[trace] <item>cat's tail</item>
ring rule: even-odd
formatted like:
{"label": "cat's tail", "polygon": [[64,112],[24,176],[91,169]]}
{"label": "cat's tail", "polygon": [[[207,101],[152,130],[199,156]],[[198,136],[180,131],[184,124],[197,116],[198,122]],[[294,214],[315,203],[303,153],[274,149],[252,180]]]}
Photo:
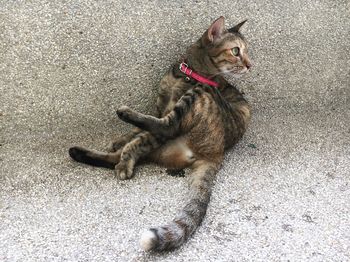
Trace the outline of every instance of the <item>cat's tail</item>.
{"label": "cat's tail", "polygon": [[218,169],[218,165],[207,161],[196,161],[192,174],[191,173],[192,178],[190,191],[191,195],[190,200],[186,206],[179,212],[173,221],[163,226],[152,228],[145,232],[142,236],[140,242],[141,247],[146,251],[154,250],[159,251],[173,249],[178,247],[184,243],[195,231],[202,221],[205,215],[210,198],[212,186]]}

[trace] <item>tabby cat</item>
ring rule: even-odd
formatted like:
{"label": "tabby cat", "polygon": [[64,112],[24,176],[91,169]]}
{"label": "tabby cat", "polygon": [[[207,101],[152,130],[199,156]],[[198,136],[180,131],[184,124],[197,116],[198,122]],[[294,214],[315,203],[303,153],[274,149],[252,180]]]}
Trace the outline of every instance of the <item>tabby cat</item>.
{"label": "tabby cat", "polygon": [[117,177],[122,180],[132,178],[135,164],[140,160],[153,162],[166,167],[176,169],[191,168],[190,196],[187,204],[177,215],[173,221],[163,226],[151,228],[142,235],[140,243],[144,250],[169,250],[180,246],[191,236],[204,218],[210,198],[212,186],[219,168],[223,160],[224,150],[230,148],[241,138],[245,131],[250,118],[250,107],[240,92],[223,78],[225,74],[239,76],[249,71],[251,65],[247,52],[247,43],[239,30],[245,21],[227,30],[224,24],[224,17],[219,17],[209,28],[200,39],[189,47],[182,61],[174,64],[161,81],[157,103],[158,116],[145,115],[123,106],[117,110],[117,114],[120,119],[137,127],[130,133],[120,137],[113,143],[108,153],[104,153],[79,147],[72,147],[69,151],[70,156],[76,161],[92,165],[114,169]]}

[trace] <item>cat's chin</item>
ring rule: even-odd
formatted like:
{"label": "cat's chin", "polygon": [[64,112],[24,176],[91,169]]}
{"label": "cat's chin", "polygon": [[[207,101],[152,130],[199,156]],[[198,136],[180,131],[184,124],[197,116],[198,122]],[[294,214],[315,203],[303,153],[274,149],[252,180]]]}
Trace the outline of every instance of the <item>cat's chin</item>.
{"label": "cat's chin", "polygon": [[238,72],[232,73],[234,72],[228,72],[224,73],[225,75],[238,79],[236,78],[240,78],[244,76],[249,71],[242,71],[244,72],[240,72],[236,73]]}
{"label": "cat's chin", "polygon": [[240,78],[245,75],[245,74],[249,72],[249,70],[248,69],[244,69],[238,72],[235,72],[227,70],[223,70],[222,73],[222,74],[236,78]]}
{"label": "cat's chin", "polygon": [[243,77],[246,73],[247,72],[243,73],[237,73],[231,74],[233,73],[230,74],[232,77],[238,79],[236,78],[240,78]]}

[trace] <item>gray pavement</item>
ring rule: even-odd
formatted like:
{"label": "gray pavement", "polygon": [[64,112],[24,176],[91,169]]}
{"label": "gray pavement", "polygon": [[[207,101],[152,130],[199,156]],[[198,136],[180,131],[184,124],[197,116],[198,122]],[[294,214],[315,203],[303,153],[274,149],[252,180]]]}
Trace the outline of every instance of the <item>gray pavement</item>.
{"label": "gray pavement", "polygon": [[[350,261],[350,90],[350,5],[348,0],[302,1],[160,1],[90,1],[2,1],[0,7],[0,261]],[[207,215],[202,225],[189,242],[173,253],[145,254],[138,246],[139,237],[145,228],[167,222],[184,205],[188,191],[187,178],[169,176],[164,169],[151,165],[139,166],[131,181],[117,181],[111,171],[80,165],[70,160],[67,153],[69,146],[77,144],[103,150],[116,134],[127,132],[132,128],[116,119],[115,109],[124,104],[144,112],[152,113],[157,91],[157,84],[169,65],[220,15],[225,16],[227,26],[249,18],[243,30],[250,43],[251,55],[255,65],[252,73],[239,80],[232,80],[246,93],[254,108],[254,115],[249,131],[241,142],[226,154],[225,162],[218,176]]]}

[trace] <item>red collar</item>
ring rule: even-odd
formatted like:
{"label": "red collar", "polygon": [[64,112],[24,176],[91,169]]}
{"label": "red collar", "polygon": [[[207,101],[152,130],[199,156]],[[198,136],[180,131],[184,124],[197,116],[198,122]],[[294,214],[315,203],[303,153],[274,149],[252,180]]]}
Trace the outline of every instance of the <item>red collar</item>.
{"label": "red collar", "polygon": [[191,69],[190,69],[186,63],[182,62],[179,67],[180,71],[190,77],[196,80],[201,83],[209,85],[213,87],[218,87],[219,85],[220,84],[207,78],[198,74]]}

